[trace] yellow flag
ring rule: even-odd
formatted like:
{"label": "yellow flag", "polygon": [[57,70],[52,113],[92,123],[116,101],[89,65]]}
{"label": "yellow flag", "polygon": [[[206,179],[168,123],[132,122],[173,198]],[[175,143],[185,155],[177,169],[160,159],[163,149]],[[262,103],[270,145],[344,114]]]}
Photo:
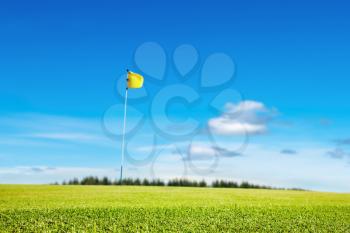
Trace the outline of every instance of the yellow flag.
{"label": "yellow flag", "polygon": [[128,88],[140,88],[144,85],[143,84],[144,79],[142,75],[128,71],[128,85],[127,83]]}

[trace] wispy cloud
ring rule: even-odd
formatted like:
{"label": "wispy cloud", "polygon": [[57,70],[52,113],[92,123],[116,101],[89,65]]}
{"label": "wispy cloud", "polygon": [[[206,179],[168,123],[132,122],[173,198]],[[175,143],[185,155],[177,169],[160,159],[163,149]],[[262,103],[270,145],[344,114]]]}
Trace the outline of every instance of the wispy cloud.
{"label": "wispy cloud", "polygon": [[297,154],[297,151],[292,149],[284,149],[280,151],[281,154],[285,154],[292,155]]}
{"label": "wispy cloud", "polygon": [[35,166],[19,166],[15,167],[0,167],[0,183],[8,183],[31,184],[35,183],[40,184],[46,184],[56,182],[60,182],[71,179],[75,177],[80,178],[91,175],[101,177],[106,176],[112,179],[116,177],[118,173],[118,169],[113,168],[79,167],[57,167]]}
{"label": "wispy cloud", "polygon": [[212,146],[201,144],[192,144],[189,149],[189,154],[190,158],[196,160],[207,159],[211,159],[216,156],[229,157],[234,157],[242,155],[236,151],[232,151],[228,149],[222,147],[216,146]]}
{"label": "wispy cloud", "polygon": [[34,172],[38,172],[41,173],[39,172],[51,171],[57,169],[54,167],[50,167],[43,166],[39,167],[31,167],[27,168]]}
{"label": "wispy cloud", "polygon": [[34,114],[23,114],[19,115],[14,115],[0,118],[0,125],[3,130],[0,133],[0,137],[5,140],[0,140],[0,144],[7,145],[24,145],[39,146],[48,145],[54,143],[86,143],[98,145],[108,145],[110,142],[106,136],[102,132],[99,119],[80,118],[72,117],[50,115]]}
{"label": "wispy cloud", "polygon": [[339,145],[350,145],[350,138],[344,138],[340,139],[336,139],[335,142]]}
{"label": "wispy cloud", "polygon": [[136,150],[140,152],[150,152],[154,150],[169,150],[167,149],[172,150],[174,149],[174,144],[161,144],[159,145],[143,146],[138,146]]}
{"label": "wispy cloud", "polygon": [[[349,192],[350,188],[348,180],[350,173],[349,166],[345,165],[343,161],[332,159],[326,156],[322,156],[328,148],[317,145],[309,147],[298,148],[298,153],[294,156],[281,156],[280,152],[273,147],[270,148],[260,144],[250,144],[243,156],[238,156],[233,158],[221,156],[223,157],[214,156],[215,151],[208,146],[204,148],[202,143],[197,143],[193,154],[203,155],[190,160],[184,158],[179,154],[173,154],[165,152],[159,156],[152,165],[155,177],[165,179],[177,177],[184,177],[198,179],[206,179],[208,182],[216,179],[230,179],[238,181],[248,180],[254,183],[282,187],[298,187],[313,190]],[[148,166],[140,167],[137,175],[149,174],[150,169]],[[229,142],[226,148],[230,148]],[[214,170],[211,169],[214,165]]]}
{"label": "wispy cloud", "polygon": [[55,131],[70,128],[88,130],[96,130],[96,122],[99,123],[98,119],[86,118],[82,118],[67,116],[62,116],[52,115],[33,113],[24,113],[20,114],[16,114],[5,116],[0,117],[0,127],[11,128],[16,131],[21,130],[33,130],[37,131],[42,130]]}
{"label": "wispy cloud", "polygon": [[333,150],[327,152],[327,156],[328,155],[333,158],[336,159],[342,159],[346,157],[350,156],[350,153],[348,153],[342,149],[341,148],[337,148]]}
{"label": "wispy cloud", "polygon": [[72,133],[66,132],[68,133],[36,133],[29,135],[27,135],[27,137],[34,138],[42,139],[57,140],[70,141],[74,141],[85,142],[83,141],[89,142],[94,141],[99,139],[101,138],[97,136],[94,134],[82,133],[70,132]]}
{"label": "wispy cloud", "polygon": [[336,145],[337,146],[333,149],[327,152],[326,154],[332,158],[337,159],[350,158],[350,153],[348,150],[348,146],[350,146],[350,138],[342,138],[334,140],[334,142]]}
{"label": "wispy cloud", "polygon": [[[127,166],[127,176],[134,177],[140,177],[168,179],[176,177],[184,177],[198,179],[205,179],[208,181],[215,179],[230,179],[238,181],[247,180],[259,184],[265,184],[273,186],[286,187],[297,187],[314,190],[330,191],[349,192],[350,188],[348,180],[350,173],[349,167],[344,165],[342,161],[328,158],[330,157],[320,156],[325,152],[326,148],[315,147],[315,148],[298,149],[298,154],[294,156],[281,156],[279,152],[274,149],[270,149],[256,144],[252,144],[245,153],[246,156],[238,156],[234,159],[227,157],[219,157],[219,166],[214,173],[199,173],[191,169],[187,169],[185,165],[186,162],[181,155],[175,155],[166,151],[158,156],[154,163],[142,166]],[[118,169],[111,167],[65,167],[30,166],[26,167],[0,167],[0,183],[49,183],[71,179],[75,177],[81,178],[85,176],[92,175],[101,177],[106,176],[114,180],[118,173]],[[215,163],[215,159],[210,159],[213,154],[213,150],[203,151],[208,154],[209,158],[205,160],[193,160],[190,162],[197,167],[205,169]],[[150,172],[152,167],[154,177]]]}
{"label": "wispy cloud", "polygon": [[267,124],[276,113],[277,111],[273,109],[268,109],[263,103],[254,101],[243,101],[237,104],[228,103],[225,107],[225,111],[220,117],[214,118],[209,120],[208,125],[210,130],[214,133],[221,135],[232,135],[259,134],[267,132]]}

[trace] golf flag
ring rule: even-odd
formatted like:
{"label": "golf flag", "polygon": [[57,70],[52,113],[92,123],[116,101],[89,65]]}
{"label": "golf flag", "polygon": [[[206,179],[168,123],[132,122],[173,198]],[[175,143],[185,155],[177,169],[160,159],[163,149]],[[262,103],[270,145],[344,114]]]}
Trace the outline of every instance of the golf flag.
{"label": "golf flag", "polygon": [[128,71],[128,82],[127,84],[128,88],[140,88],[144,85],[143,84],[144,79],[142,75]]}
{"label": "golf flag", "polygon": [[127,87],[125,90],[125,95],[124,114],[123,128],[122,141],[121,161],[120,178],[120,184],[122,184],[123,178],[123,167],[125,151],[125,132],[126,128],[127,110],[127,105],[128,89],[131,88],[141,88],[143,85],[144,79],[142,75],[136,73],[130,72],[132,71],[127,70]]}

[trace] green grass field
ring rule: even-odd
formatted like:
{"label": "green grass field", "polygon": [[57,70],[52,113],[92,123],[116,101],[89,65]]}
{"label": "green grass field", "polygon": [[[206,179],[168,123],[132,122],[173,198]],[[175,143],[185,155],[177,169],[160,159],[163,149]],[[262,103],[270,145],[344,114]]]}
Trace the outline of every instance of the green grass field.
{"label": "green grass field", "polygon": [[297,191],[232,189],[161,187],[94,186],[70,186],[0,185],[0,232],[130,232],[157,231],[166,232],[170,231],[181,232],[302,232],[350,232],[350,194],[341,194]]}

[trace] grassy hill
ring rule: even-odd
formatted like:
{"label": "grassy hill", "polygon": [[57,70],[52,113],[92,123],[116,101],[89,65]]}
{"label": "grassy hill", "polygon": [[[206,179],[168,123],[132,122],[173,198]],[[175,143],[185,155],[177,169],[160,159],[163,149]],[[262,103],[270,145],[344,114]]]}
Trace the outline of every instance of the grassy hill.
{"label": "grassy hill", "polygon": [[342,194],[296,191],[272,190],[196,188],[168,187],[91,186],[1,185],[0,186],[0,232],[99,232],[111,231],[120,232],[150,231],[213,232],[222,231],[243,232],[350,232],[350,194]]}

